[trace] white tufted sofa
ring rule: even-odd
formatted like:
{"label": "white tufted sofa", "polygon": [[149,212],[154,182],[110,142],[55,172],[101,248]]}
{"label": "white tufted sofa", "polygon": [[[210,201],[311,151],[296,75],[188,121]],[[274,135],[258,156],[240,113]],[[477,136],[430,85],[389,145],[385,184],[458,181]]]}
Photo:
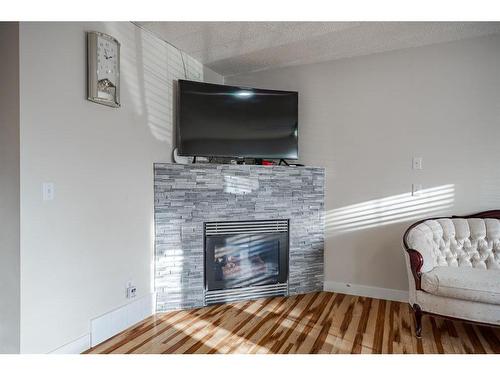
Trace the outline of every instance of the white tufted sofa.
{"label": "white tufted sofa", "polygon": [[440,218],[424,220],[413,225],[406,232],[403,240],[409,279],[409,302],[415,312],[417,337],[421,334],[421,320],[423,314],[431,314],[500,326],[500,211],[487,211],[467,217]]}

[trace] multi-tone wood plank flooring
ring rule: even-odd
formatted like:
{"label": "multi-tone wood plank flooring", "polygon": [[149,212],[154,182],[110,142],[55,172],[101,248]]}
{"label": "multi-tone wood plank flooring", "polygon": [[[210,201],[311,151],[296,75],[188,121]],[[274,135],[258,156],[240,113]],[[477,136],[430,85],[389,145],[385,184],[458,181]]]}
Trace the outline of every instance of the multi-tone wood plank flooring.
{"label": "multi-tone wood plank flooring", "polygon": [[424,316],[422,340],[415,337],[412,312],[407,304],[326,292],[320,292],[290,297],[280,297],[213,306],[187,311],[178,311],[155,315],[92,349],[88,353],[500,353],[500,329],[460,323]]}

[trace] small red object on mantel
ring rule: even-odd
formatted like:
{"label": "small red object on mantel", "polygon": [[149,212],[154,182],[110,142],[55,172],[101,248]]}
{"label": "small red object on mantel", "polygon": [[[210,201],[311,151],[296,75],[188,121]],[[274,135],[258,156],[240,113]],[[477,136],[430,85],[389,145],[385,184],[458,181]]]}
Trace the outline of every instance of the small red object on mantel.
{"label": "small red object on mantel", "polygon": [[274,162],[269,160],[262,160],[262,165],[266,166],[270,166],[274,165]]}

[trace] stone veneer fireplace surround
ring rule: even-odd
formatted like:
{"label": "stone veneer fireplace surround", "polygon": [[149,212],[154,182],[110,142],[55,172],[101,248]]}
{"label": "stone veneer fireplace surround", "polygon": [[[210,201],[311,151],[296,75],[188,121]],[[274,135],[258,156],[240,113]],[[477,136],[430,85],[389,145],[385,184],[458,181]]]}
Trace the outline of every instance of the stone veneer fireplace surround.
{"label": "stone veneer fireplace surround", "polygon": [[289,220],[288,294],[292,295],[323,290],[324,212],[324,169],[312,167],[259,166],[255,165],[179,164],[154,164],[155,213],[155,289],[157,296],[157,311],[202,307],[206,304],[204,229],[207,222]]}

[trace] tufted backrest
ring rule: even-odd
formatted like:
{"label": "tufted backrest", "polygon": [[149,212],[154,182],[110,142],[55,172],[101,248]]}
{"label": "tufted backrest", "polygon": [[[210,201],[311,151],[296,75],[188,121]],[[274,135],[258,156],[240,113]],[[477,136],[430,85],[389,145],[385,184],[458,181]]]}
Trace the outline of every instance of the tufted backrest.
{"label": "tufted backrest", "polygon": [[421,271],[426,272],[437,266],[470,267],[485,269],[500,269],[500,220],[492,219],[470,218],[466,219],[460,218],[441,218],[443,219],[427,220],[417,225],[408,232],[406,239],[408,248],[418,250],[425,260]]}

